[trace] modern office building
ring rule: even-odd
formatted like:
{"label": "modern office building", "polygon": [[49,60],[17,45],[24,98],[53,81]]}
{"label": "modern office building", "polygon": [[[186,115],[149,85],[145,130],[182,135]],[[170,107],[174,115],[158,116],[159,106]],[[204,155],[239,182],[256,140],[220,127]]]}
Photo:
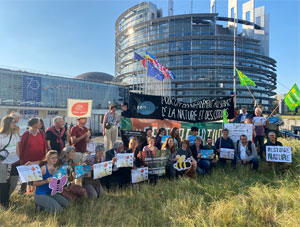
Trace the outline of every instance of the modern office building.
{"label": "modern office building", "polygon": [[[173,15],[173,1],[169,0],[168,16],[163,17],[162,10],[150,2],[143,2],[130,8],[120,15],[115,24],[115,75],[118,80],[128,85],[132,91],[142,93],[145,89],[145,82],[144,78],[146,73],[141,63],[134,60],[134,52],[144,55],[146,50],[156,57],[158,61],[168,67],[176,77],[172,82],[171,94],[180,100],[189,102],[205,97],[219,97],[233,94],[234,56],[234,37],[236,37],[236,67],[253,80],[257,86],[250,88],[259,104],[263,105],[267,112],[273,105],[276,86],[276,61],[269,56],[269,15],[265,13],[265,7],[254,8],[254,0],[250,0],[242,5],[242,19],[238,19],[237,11],[238,7],[237,0],[228,0],[228,17],[219,15],[215,10],[216,0],[211,0],[211,6],[210,13],[198,13],[179,15]],[[241,87],[238,77],[236,81],[237,95],[237,105],[245,105],[252,109],[253,101],[247,87]],[[236,29],[236,36],[233,35]]]}

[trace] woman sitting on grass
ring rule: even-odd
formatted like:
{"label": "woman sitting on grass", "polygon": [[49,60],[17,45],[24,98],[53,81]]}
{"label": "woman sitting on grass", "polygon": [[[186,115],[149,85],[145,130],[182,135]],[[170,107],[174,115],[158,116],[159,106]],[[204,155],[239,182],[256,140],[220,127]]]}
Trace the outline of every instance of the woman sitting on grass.
{"label": "woman sitting on grass", "polygon": [[[104,191],[99,179],[93,179],[93,170],[92,172],[92,176],[90,177],[85,177],[83,180],[83,186],[86,190],[89,197],[92,198],[97,198],[103,195],[104,195]],[[95,150],[96,152],[94,157],[90,156],[89,156],[85,162],[87,165],[92,166],[95,164],[100,163],[105,161],[105,157],[104,146],[100,145],[97,145]]]}
{"label": "woman sitting on grass", "polygon": [[63,210],[67,205],[68,203],[67,199],[62,196],[63,195],[56,193],[53,197],[51,194],[51,190],[53,190],[49,188],[49,183],[51,182],[52,178],[56,171],[56,167],[58,159],[58,155],[57,151],[51,150],[47,152],[45,160],[40,163],[42,175],[43,175],[43,179],[44,180],[40,181],[33,182],[33,185],[36,186],[35,196],[34,200],[35,200],[36,205],[47,211],[52,212],[59,212]]}
{"label": "woman sitting on grass", "polygon": [[129,142],[129,150],[126,151],[126,153],[134,153],[135,163],[134,161],[134,166],[138,168],[141,167],[141,160],[138,156],[140,151],[139,146],[140,148],[139,142],[137,137],[132,137]]}
{"label": "woman sitting on grass", "polygon": [[184,174],[189,177],[192,178],[196,178],[196,174],[197,162],[193,157],[191,150],[189,148],[189,144],[188,140],[183,140],[181,143],[181,149],[180,147],[177,151],[177,155],[181,155],[179,156],[185,155],[185,159],[186,159],[190,158],[192,162],[190,168],[184,171]]}
{"label": "woman sitting on grass", "polygon": [[166,166],[166,172],[170,179],[175,179],[176,173],[176,172],[173,166],[174,164],[177,160],[176,155],[177,154],[176,147],[174,143],[174,141],[172,137],[168,137],[163,145],[161,149],[164,150],[168,151],[170,155],[168,161],[167,165]]}

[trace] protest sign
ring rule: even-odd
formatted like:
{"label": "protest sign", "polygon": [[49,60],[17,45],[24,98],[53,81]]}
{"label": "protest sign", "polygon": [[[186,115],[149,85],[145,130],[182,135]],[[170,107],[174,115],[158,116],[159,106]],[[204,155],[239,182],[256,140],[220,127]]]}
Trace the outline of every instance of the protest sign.
{"label": "protest sign", "polygon": [[122,129],[120,130],[121,132],[121,137],[125,147],[128,147],[129,146],[129,142],[132,137],[137,137],[140,144],[142,144],[146,139],[146,132],[140,131],[128,130]]}
{"label": "protest sign", "polygon": [[91,154],[95,154],[96,146],[99,144],[95,142],[89,142],[87,145],[87,152],[91,152]]}
{"label": "protest sign", "polygon": [[181,171],[191,168],[192,164],[192,162],[190,158],[186,158],[186,156],[184,155],[176,155],[177,161],[173,166],[176,170]]}
{"label": "protest sign", "polygon": [[285,146],[266,146],[266,160],[270,162],[284,162],[291,163],[292,161],[292,154],[291,147]]}
{"label": "protest sign", "polygon": [[16,167],[19,174],[19,176],[22,182],[23,183],[36,181],[43,180],[43,179],[40,167],[40,166],[36,164],[34,165],[27,166],[21,165],[23,166],[18,166]]}
{"label": "protest sign", "polygon": [[131,175],[132,183],[137,183],[142,182],[148,180],[148,167],[144,167],[146,168],[137,168],[136,170],[132,169],[131,171]]}
{"label": "protest sign", "polygon": [[133,163],[134,153],[119,153],[116,155],[117,159],[116,165],[118,168],[125,167],[133,167]]}
{"label": "protest sign", "polygon": [[80,166],[75,166],[75,177],[76,179],[82,177],[90,177],[91,175],[91,166],[86,165],[82,165]]}
{"label": "protest sign", "polygon": [[201,159],[213,159],[214,150],[200,150],[199,152],[201,155]]}
{"label": "protest sign", "polygon": [[192,122],[206,122],[219,120],[223,119],[223,110],[225,109],[228,115],[228,118],[231,119],[234,117],[234,106],[233,97],[222,97],[213,99],[205,98],[191,103],[181,102],[175,98],[168,96],[157,96],[140,94],[134,93],[130,93],[129,100],[129,110],[131,111],[130,115],[132,118],[155,119],[166,119],[179,121]]}
{"label": "protest sign", "polygon": [[72,99],[68,99],[68,103],[67,107],[68,111],[68,117],[91,117],[92,105],[92,100],[86,100]]}
{"label": "protest sign", "polygon": [[265,126],[266,124],[266,118],[264,117],[253,117],[255,127],[256,126]]}
{"label": "protest sign", "polygon": [[96,179],[104,177],[112,174],[112,161],[108,161],[106,162],[98,163],[93,165],[93,179]]}
{"label": "protest sign", "polygon": [[239,139],[240,141],[240,136],[242,135],[246,135],[248,140],[252,141],[253,126],[252,124],[234,123],[226,123],[225,125],[224,123],[224,128],[227,128],[229,131],[229,136],[233,141],[236,144]]}
{"label": "protest sign", "polygon": [[66,165],[61,166],[58,170],[57,170],[53,176],[54,178],[61,179],[62,177],[67,175],[67,170],[68,166]]}
{"label": "protest sign", "polygon": [[63,191],[64,186],[66,185],[68,180],[66,176],[65,175],[60,178],[60,179],[53,177],[50,183],[49,184],[49,188],[53,190],[51,190],[51,195],[53,196],[57,193],[62,193]]}
{"label": "protest sign", "polygon": [[145,161],[148,167],[149,174],[153,174],[152,175],[156,174],[160,176],[164,175],[165,173],[165,167],[168,161],[169,155],[170,155],[169,151],[165,150],[159,150],[155,152],[155,156],[153,157],[143,157],[144,161]]}
{"label": "protest sign", "polygon": [[229,159],[234,159],[234,149],[222,148],[220,148],[220,158]]}

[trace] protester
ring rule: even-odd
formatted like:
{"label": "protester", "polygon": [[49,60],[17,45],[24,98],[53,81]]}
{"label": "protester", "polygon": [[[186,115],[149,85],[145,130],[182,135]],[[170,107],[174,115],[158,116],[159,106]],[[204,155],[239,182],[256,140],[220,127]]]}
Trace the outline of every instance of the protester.
{"label": "protester", "polygon": [[[92,177],[85,177],[83,181],[83,186],[86,190],[89,197],[92,198],[97,198],[104,195],[104,191],[101,184],[99,179],[93,179],[93,170],[91,176]],[[104,146],[100,145],[97,145],[95,151],[95,156],[89,156],[85,162],[85,164],[86,164],[93,167],[94,164],[100,163],[105,161],[105,155]]]}
{"label": "protester", "polygon": [[[252,135],[251,141],[254,142],[254,138],[256,137],[255,127],[253,124]],[[252,120],[248,117],[247,117],[244,122],[246,124],[252,124]],[[249,137],[248,139],[250,139]]]}
{"label": "protester", "polygon": [[257,170],[259,166],[259,162],[257,158],[257,153],[256,148],[254,143],[253,143],[249,140],[248,139],[246,135],[241,135],[239,141],[237,141],[236,149],[236,153],[237,161],[238,161],[243,165],[247,165],[248,163],[253,165],[253,170]]}
{"label": "protester", "polygon": [[170,135],[173,139],[177,149],[181,147],[181,138],[179,134],[179,129],[176,127],[174,127],[171,131]]}
{"label": "protester", "polygon": [[162,139],[161,136],[165,136],[166,134],[166,129],[164,128],[160,128],[157,133],[157,134],[155,138],[155,145],[158,149],[159,150],[161,149],[162,143],[162,141],[161,143]]}
{"label": "protester", "polygon": [[217,161],[216,156],[217,158],[217,153],[216,148],[213,144],[213,142],[212,137],[207,137],[206,141],[206,145],[204,146],[204,150],[213,150],[214,152],[214,157],[211,161],[211,165],[214,166],[216,165]]}
{"label": "protester", "polygon": [[143,150],[144,147],[148,145],[148,138],[152,137],[153,132],[152,128],[147,128],[145,132],[146,132],[146,136],[145,140],[141,143],[140,148],[140,150]]}
{"label": "protester", "polygon": [[48,150],[55,150],[60,154],[62,150],[65,146],[66,138],[67,140],[66,130],[64,126],[64,121],[62,117],[58,116],[53,119],[53,126],[50,127],[46,132],[46,137]]}
{"label": "protester", "polygon": [[192,178],[196,178],[197,161],[194,159],[191,151],[189,147],[189,143],[188,140],[183,140],[181,143],[181,149],[180,147],[177,151],[177,155],[181,155],[179,156],[185,155],[186,160],[188,158],[192,159],[191,160],[191,167],[188,169],[184,171],[184,174],[189,177]]}
{"label": "protester", "polygon": [[255,108],[255,113],[254,111],[255,116],[253,118],[252,123],[254,123],[256,136],[254,137],[254,141],[257,148],[259,148],[259,151],[260,157],[263,161],[264,157],[263,156],[264,143],[265,135],[265,131],[268,126],[268,119],[262,116],[262,110],[259,108]]}
{"label": "protester", "polygon": [[239,118],[240,112],[240,108],[239,107],[235,107],[234,112],[234,118],[229,120],[230,123],[240,123]]}
{"label": "protester", "polygon": [[39,119],[40,121],[39,129],[45,134],[46,132],[44,122],[41,118]]}
{"label": "protester", "polygon": [[42,208],[44,210],[51,212],[61,212],[68,204],[68,200],[64,197],[61,194],[57,193],[53,196],[51,194],[51,190],[49,186],[49,184],[53,178],[52,178],[56,171],[57,164],[58,160],[58,155],[57,151],[51,150],[49,151],[48,151],[44,160],[40,163],[42,175],[43,175],[43,180],[33,182],[33,185],[36,186],[35,197],[34,199],[37,206]]}
{"label": "protester", "polygon": [[128,104],[125,100],[121,105],[123,112],[122,110],[121,115],[123,118],[130,117],[130,112],[128,108]]}
{"label": "protester", "polygon": [[189,135],[188,138],[190,145],[192,146],[194,143],[195,138],[198,136],[199,128],[194,126],[192,127],[191,128],[192,135]]}
{"label": "protester", "polygon": [[19,146],[20,138],[16,130],[16,120],[12,117],[6,116],[1,119],[0,136],[0,208],[2,207],[6,209],[9,207],[10,200],[10,196],[16,187],[18,179],[18,173],[16,168],[18,164],[16,159],[16,163],[6,164],[4,159],[11,158],[10,153],[14,152],[19,156]]}
{"label": "protester", "polygon": [[118,126],[117,128],[118,120],[118,116],[116,112],[117,108],[118,107],[114,104],[111,104],[109,108],[109,112],[106,113],[104,117],[103,124],[103,132],[104,140],[105,150],[107,150],[111,149],[114,143],[117,139],[118,135]]}
{"label": "protester", "polygon": [[[204,150],[204,146],[203,146],[201,137],[197,136],[194,140],[195,143],[191,146],[190,147],[190,148],[192,152],[193,157],[197,162],[197,172],[200,174],[205,174],[209,173],[211,167],[211,163],[210,160],[205,159],[201,159],[201,150]],[[214,153],[211,157],[212,160],[214,157]]]}
{"label": "protester", "polygon": [[74,161],[76,165],[80,164],[81,163],[85,160],[86,156],[86,152],[87,144],[90,140],[90,133],[86,127],[85,126],[87,122],[87,118],[83,117],[79,117],[77,118],[78,124],[72,128],[70,133],[72,145],[75,147],[76,151],[74,158]]}
{"label": "protester", "polygon": [[[220,158],[220,156],[221,148],[234,149],[235,149],[233,141],[229,137],[229,130],[225,128],[225,129],[222,130],[222,137],[218,138],[215,143],[215,147],[216,147],[219,158],[219,161],[222,166],[225,166],[226,164],[226,160],[228,160],[224,158]],[[236,166],[236,158],[235,155],[233,159],[231,159],[231,166],[234,167]]]}
{"label": "protester", "polygon": [[140,151],[139,146],[139,142],[137,137],[132,137],[129,142],[129,149],[125,152],[128,153],[134,153],[134,157],[135,159],[134,163],[135,167],[139,168],[140,166],[141,168],[141,161],[139,157],[138,156]]}
{"label": "protester", "polygon": [[9,116],[14,118],[16,123],[15,126],[15,133],[19,134],[17,135],[20,136],[20,129],[18,125],[18,123],[20,119],[20,114],[16,112],[11,112],[9,115]]}
{"label": "protester", "polygon": [[[39,130],[40,124],[40,119],[35,117],[30,119],[29,120],[28,122],[29,130],[24,132],[22,136],[20,145],[19,149],[20,157],[20,164],[23,165],[27,163],[28,162],[36,162],[40,160],[43,160],[46,154],[47,150],[47,146],[44,133],[40,128]],[[27,185],[27,194],[28,194],[32,193],[34,189],[31,185]],[[21,193],[25,188],[26,184],[22,184],[21,189]]]}
{"label": "protester", "polygon": [[176,147],[174,141],[172,137],[168,137],[165,142],[162,146],[161,150],[164,150],[169,152],[169,156],[168,161],[166,167],[166,173],[172,180],[175,179],[176,174],[176,170],[174,168],[174,164],[177,160],[177,157],[176,159],[177,152]]}

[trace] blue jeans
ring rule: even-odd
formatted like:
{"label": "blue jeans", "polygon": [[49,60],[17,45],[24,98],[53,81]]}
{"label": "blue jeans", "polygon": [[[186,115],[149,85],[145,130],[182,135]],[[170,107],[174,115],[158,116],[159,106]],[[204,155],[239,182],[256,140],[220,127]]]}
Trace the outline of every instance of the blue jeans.
{"label": "blue jeans", "polygon": [[211,166],[210,160],[206,160],[202,159],[204,160],[198,160],[197,165],[197,172],[201,174],[205,174],[209,173]]}
{"label": "blue jeans", "polygon": [[234,155],[234,159],[231,159],[233,160],[229,159],[219,158],[219,162],[222,167],[224,167],[226,164],[226,160],[227,160],[231,160],[231,166],[234,168],[236,167],[236,162],[237,160],[235,156]]}
{"label": "blue jeans", "polygon": [[[256,158],[253,159],[246,163],[253,164],[253,170],[257,170],[259,166],[259,160]],[[247,164],[242,164],[245,165]]]}

